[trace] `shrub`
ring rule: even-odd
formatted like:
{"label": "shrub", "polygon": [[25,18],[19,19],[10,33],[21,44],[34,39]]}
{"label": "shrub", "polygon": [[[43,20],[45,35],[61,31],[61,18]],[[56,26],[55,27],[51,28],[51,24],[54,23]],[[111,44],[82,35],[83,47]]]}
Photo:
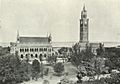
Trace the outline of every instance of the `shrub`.
{"label": "shrub", "polygon": [[59,76],[64,70],[64,65],[62,63],[58,63],[56,64],[55,64],[54,68],[54,72],[56,72]]}
{"label": "shrub", "polygon": [[35,79],[37,80],[38,79],[38,75],[40,72],[40,65],[39,61],[35,59],[34,61],[33,59],[32,68],[32,79],[36,78]]}

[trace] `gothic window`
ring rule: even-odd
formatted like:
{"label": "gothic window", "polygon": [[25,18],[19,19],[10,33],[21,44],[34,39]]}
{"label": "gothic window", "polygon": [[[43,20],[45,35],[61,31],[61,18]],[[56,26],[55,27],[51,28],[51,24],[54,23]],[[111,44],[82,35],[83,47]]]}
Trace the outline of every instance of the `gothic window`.
{"label": "gothic window", "polygon": [[43,48],[39,48],[39,51],[43,51]]}
{"label": "gothic window", "polygon": [[38,48],[36,50],[38,53]]}
{"label": "gothic window", "polygon": [[44,54],[44,57],[46,57],[46,54]]}
{"label": "gothic window", "polygon": [[52,57],[54,54],[55,53],[52,53]]}
{"label": "gothic window", "polygon": [[35,57],[38,58],[38,56],[39,55],[35,54]]}
{"label": "gothic window", "polygon": [[27,49],[25,49],[25,52],[27,52]]}
{"label": "gothic window", "polygon": [[21,54],[21,58],[23,58],[23,54]]}
{"label": "gothic window", "polygon": [[41,51],[41,48],[39,48],[39,51]]}
{"label": "gothic window", "polygon": [[38,52],[38,48],[35,48],[35,52]]}
{"label": "gothic window", "polygon": [[20,52],[22,52],[22,49],[20,49]]}
{"label": "gothic window", "polygon": [[26,58],[28,58],[28,54],[26,54]]}
{"label": "gothic window", "polygon": [[33,54],[31,54],[31,58],[33,58]]}
{"label": "gothic window", "polygon": [[51,49],[49,49],[49,52],[51,52]]}
{"label": "gothic window", "polygon": [[42,61],[42,55],[41,53],[39,57],[40,61]]}
{"label": "gothic window", "polygon": [[24,52],[24,49],[20,49],[20,52]]}
{"label": "gothic window", "polygon": [[30,52],[32,52],[32,49],[30,47]]}
{"label": "gothic window", "polygon": [[32,47],[31,51],[33,52],[34,50]]}
{"label": "gothic window", "polygon": [[47,48],[44,48],[44,51],[47,51]]}
{"label": "gothic window", "polygon": [[36,47],[35,49],[35,53],[37,51]]}
{"label": "gothic window", "polygon": [[43,48],[41,48],[41,51],[43,51]]}
{"label": "gothic window", "polygon": [[29,49],[27,47],[27,52],[29,52]]}
{"label": "gothic window", "polygon": [[42,56],[42,54],[39,55]]}

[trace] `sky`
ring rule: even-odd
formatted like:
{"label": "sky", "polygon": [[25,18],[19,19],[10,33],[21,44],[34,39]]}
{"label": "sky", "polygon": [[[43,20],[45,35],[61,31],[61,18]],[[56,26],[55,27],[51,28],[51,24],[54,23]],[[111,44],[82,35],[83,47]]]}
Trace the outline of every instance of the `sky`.
{"label": "sky", "polygon": [[92,42],[104,42],[108,41],[113,42],[120,42],[120,0],[0,0],[0,42],[16,42],[17,30],[19,30],[20,37],[21,36],[47,36],[50,32],[52,36],[52,40],[55,42],[66,42],[79,41],[79,24],[80,14],[83,8],[84,3],[85,4],[89,20],[89,41]]}

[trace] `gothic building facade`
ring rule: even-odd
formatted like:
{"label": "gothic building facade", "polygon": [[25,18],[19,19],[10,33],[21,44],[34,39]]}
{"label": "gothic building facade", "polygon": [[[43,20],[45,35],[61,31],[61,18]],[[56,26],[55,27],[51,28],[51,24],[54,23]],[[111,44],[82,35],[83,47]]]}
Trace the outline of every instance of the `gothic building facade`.
{"label": "gothic building facade", "polygon": [[40,59],[42,56],[43,61],[44,60],[48,57],[46,56],[52,56],[53,53],[52,52],[53,49],[52,48],[51,39],[52,41],[51,35],[50,35],[46,37],[25,37],[19,36],[19,33],[17,36],[17,42],[15,43],[11,43],[11,53],[15,54],[17,52],[20,59],[23,60],[29,59],[31,61],[35,59]]}
{"label": "gothic building facade", "polygon": [[88,43],[89,42],[88,35],[88,29],[89,25],[88,27],[89,19],[87,17],[87,12],[85,8],[85,7],[84,5],[82,12],[81,13],[80,26],[80,38],[79,42],[84,43]]}
{"label": "gothic building facade", "polygon": [[96,54],[97,54],[96,50],[99,48],[99,44],[101,43],[90,43],[89,40],[89,18],[87,16],[87,10],[85,8],[85,6],[84,6],[82,11],[81,12],[80,25],[80,29],[79,42],[77,43],[78,47],[79,45],[80,51],[83,51],[87,48],[85,47],[90,47],[93,53]]}

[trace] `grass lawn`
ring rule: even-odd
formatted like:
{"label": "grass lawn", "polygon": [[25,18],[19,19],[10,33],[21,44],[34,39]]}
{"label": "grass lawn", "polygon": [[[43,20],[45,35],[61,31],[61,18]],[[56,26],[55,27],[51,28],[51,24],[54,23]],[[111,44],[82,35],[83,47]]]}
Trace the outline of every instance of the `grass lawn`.
{"label": "grass lawn", "polygon": [[[44,66],[44,68],[49,68],[50,69],[49,72],[48,76],[44,76],[43,80],[42,78],[39,78],[38,81],[32,80],[31,80],[27,82],[22,83],[25,84],[23,83],[27,84],[42,84],[44,80],[48,80],[50,83],[51,84],[58,84],[56,83],[61,82],[59,81],[65,77],[63,76],[60,77],[53,75],[54,71],[52,67],[53,66]],[[77,70],[76,67],[75,67],[70,63],[65,63],[64,65],[65,71],[63,72],[68,72],[68,76],[67,77],[68,79],[73,81],[76,82],[77,81],[76,74]],[[83,79],[83,83],[81,84],[98,84],[98,83],[91,81],[89,82],[85,81],[89,79],[89,77],[84,77]],[[100,78],[104,76],[105,78],[105,76],[109,76],[109,74],[105,74],[107,75],[100,75]],[[99,82],[99,84],[100,84],[100,83]]]}
{"label": "grass lawn", "polygon": [[[55,76],[53,75],[54,71],[52,67],[50,66],[44,66],[44,68],[49,68],[50,69],[49,72],[48,76],[44,76],[43,80],[42,78],[39,78],[38,81],[32,80],[31,80],[27,82],[22,83],[25,84],[23,83],[27,84],[42,84],[44,80],[48,80],[50,83],[51,84],[56,84],[65,76],[57,77],[59,76]],[[68,74],[67,78],[71,80],[76,81],[77,80],[76,75],[77,70],[76,67],[75,67],[70,63],[65,63],[64,65],[65,71],[63,72],[68,72]]]}

